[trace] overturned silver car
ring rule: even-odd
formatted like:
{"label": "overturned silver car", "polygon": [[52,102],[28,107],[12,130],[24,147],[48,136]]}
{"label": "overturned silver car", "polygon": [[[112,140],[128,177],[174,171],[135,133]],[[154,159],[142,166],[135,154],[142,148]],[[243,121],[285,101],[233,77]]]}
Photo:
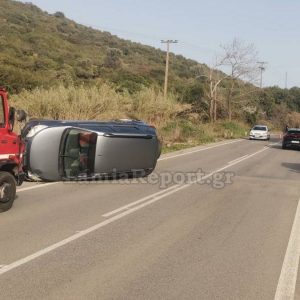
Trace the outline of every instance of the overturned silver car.
{"label": "overturned silver car", "polygon": [[26,151],[24,157],[24,167],[28,177],[34,180],[52,181],[75,180],[111,178],[116,178],[125,174],[129,176],[147,176],[154,170],[161,151],[161,146],[154,127],[148,125],[142,121],[126,120],[109,121],[105,122],[87,121],[63,121],[41,120],[32,120],[27,123],[22,132],[22,135],[26,142]]}

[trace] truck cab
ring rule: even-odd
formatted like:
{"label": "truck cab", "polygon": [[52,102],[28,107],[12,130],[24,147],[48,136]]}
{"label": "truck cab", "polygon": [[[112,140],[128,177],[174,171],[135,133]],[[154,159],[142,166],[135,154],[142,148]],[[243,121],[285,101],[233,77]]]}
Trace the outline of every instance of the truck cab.
{"label": "truck cab", "polygon": [[24,149],[24,144],[19,136],[15,133],[13,131],[15,115],[15,110],[13,107],[9,107],[8,100],[8,94],[4,88],[0,88],[0,212],[4,212],[12,207],[16,193],[16,186],[21,184],[23,180],[22,160]]}

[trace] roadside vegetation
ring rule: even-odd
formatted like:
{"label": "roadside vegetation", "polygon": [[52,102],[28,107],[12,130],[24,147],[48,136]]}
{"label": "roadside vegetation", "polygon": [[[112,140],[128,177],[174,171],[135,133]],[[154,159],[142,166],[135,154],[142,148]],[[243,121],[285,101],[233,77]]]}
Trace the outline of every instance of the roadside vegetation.
{"label": "roadside vegetation", "polygon": [[12,104],[16,107],[25,109],[28,113],[30,118],[61,119],[70,120],[74,119],[93,120],[126,119],[126,118],[139,119],[143,120],[155,126],[164,145],[164,151],[179,149],[223,139],[242,137],[247,133],[248,126],[241,122],[236,122],[220,121],[213,124],[209,123],[202,123],[191,111],[191,105],[177,102],[176,97],[171,95],[165,100],[161,91],[150,88],[145,88],[134,94],[116,92],[114,88],[106,83],[101,85],[89,87],[85,86],[74,87],[74,86],[66,88],[62,85],[47,89],[37,88],[32,91],[24,91],[11,97]]}

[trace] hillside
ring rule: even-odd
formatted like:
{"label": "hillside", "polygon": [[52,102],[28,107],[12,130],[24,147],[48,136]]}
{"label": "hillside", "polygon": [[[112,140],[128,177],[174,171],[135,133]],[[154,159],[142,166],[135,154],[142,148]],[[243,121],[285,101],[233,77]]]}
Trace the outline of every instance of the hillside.
{"label": "hillside", "polygon": [[[0,49],[0,59],[1,67],[0,82],[17,93],[22,89],[32,89],[38,86],[50,87],[58,81],[68,84],[72,83],[91,82],[107,80],[114,83],[121,89],[126,89],[133,93],[143,86],[153,85],[162,86],[164,78],[165,53],[158,49],[121,39],[109,33],[86,27],[66,18],[60,11],[52,15],[31,4],[26,4],[9,0],[1,0],[0,21],[1,40]],[[177,55],[171,55],[172,66],[170,76],[171,89],[176,87],[176,92],[181,90],[195,78],[195,69],[200,65],[196,62]]]}
{"label": "hillside", "polygon": [[[109,33],[84,26],[66,18],[62,12],[50,14],[29,3],[25,4],[20,2],[9,0],[0,0],[0,84],[8,88],[13,95],[14,104],[27,110],[30,116],[37,117],[64,118],[81,118],[94,119],[128,117],[141,118],[156,125],[168,144],[178,143],[195,144],[217,138],[244,135],[245,128],[257,122],[263,122],[280,129],[286,122],[293,126],[300,126],[300,88],[285,90],[276,87],[268,88],[262,90],[237,78],[229,77],[220,71],[213,71],[205,65],[178,55],[170,54],[171,66],[170,70],[168,99],[163,98],[161,92],[164,80],[165,52],[155,48],[119,38]],[[221,77],[226,78],[218,87],[215,94],[211,93],[210,89]],[[209,121],[219,124],[206,126]],[[237,121],[242,126],[234,124],[231,120]]]}

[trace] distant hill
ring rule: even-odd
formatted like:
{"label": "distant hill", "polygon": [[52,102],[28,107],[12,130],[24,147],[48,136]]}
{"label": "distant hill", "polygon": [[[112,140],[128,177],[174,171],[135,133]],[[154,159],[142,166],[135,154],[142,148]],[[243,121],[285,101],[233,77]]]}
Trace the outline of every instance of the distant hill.
{"label": "distant hill", "polygon": [[[66,18],[62,12],[58,12],[52,15],[47,13],[30,3],[24,3],[8,0],[0,0],[0,33],[1,37],[0,44],[0,82],[16,92],[24,89],[32,89],[38,86],[48,87],[58,82],[77,84],[83,82],[108,81],[114,83],[121,89],[126,89],[130,92],[134,92],[144,86],[154,85],[162,86],[164,78],[165,53],[158,49],[119,38],[109,33],[84,26]],[[170,87],[179,91],[195,80],[195,76],[199,63],[179,55],[171,55]]]}

